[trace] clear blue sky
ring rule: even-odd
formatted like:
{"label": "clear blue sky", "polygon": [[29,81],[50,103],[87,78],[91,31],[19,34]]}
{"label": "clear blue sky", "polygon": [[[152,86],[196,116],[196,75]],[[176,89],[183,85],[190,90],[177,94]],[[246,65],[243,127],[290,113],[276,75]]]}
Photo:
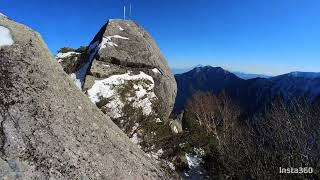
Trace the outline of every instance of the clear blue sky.
{"label": "clear blue sky", "polygon": [[[278,74],[296,70],[305,71],[320,71],[320,0],[314,0],[131,0],[133,5],[133,19],[150,32],[167,58],[171,67],[178,68],[190,67],[198,64],[220,66],[232,70],[257,73]],[[41,33],[53,53],[63,46],[77,47],[81,45],[87,45],[102,25],[110,18],[122,18],[122,6],[125,0],[43,0],[28,0],[22,1],[0,0],[0,11],[16,21],[26,24]]]}

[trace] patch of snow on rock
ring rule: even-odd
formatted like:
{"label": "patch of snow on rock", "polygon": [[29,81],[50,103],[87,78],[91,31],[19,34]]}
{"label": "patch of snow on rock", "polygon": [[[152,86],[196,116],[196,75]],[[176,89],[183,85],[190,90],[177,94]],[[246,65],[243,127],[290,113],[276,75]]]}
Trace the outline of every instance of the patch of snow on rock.
{"label": "patch of snow on rock", "polygon": [[11,35],[10,30],[5,27],[1,26],[0,27],[0,47],[5,46],[11,46],[14,42]]}
{"label": "patch of snow on rock", "polygon": [[161,123],[163,121],[159,118],[156,118],[156,123]]}
{"label": "patch of snow on rock", "polygon": [[203,161],[201,157],[205,154],[204,150],[200,148],[194,148],[195,155],[193,154],[187,154],[186,152],[186,158],[188,162],[189,167],[190,169],[195,168],[200,166],[200,165]]}
{"label": "patch of snow on rock", "polygon": [[151,70],[153,71],[153,72],[157,74],[157,73],[160,74],[162,73],[156,68],[155,68]]}
{"label": "patch of snow on rock", "polygon": [[176,134],[179,133],[179,132],[176,126],[174,126],[173,129]]}
{"label": "patch of snow on rock", "polygon": [[82,88],[81,89],[82,86],[81,81],[79,78],[78,80],[75,73],[72,73],[70,76],[72,80],[73,78],[73,80],[77,87],[81,90]]}
{"label": "patch of snow on rock", "polygon": [[[152,111],[152,100],[156,97],[153,91],[154,85],[154,81],[152,77],[142,72],[138,74],[134,75],[130,72],[118,75],[113,75],[105,79],[101,80],[96,80],[94,84],[88,91],[89,97],[93,103],[97,103],[103,98],[108,99],[108,103],[106,105],[109,109],[109,115],[114,118],[118,118],[122,116],[122,110],[124,106],[124,102],[122,102],[123,97],[120,96],[119,88],[124,85],[130,81],[134,82],[134,88],[135,94],[132,96],[126,98],[125,102],[132,102],[133,108],[142,108],[144,115],[149,115]],[[142,79],[144,81],[138,81]]]}
{"label": "patch of snow on rock", "polygon": [[117,47],[119,46],[115,43],[111,42],[111,37],[109,36],[105,37],[103,37],[101,44],[100,50],[101,49],[106,48],[106,45],[108,45],[112,47],[113,46]]}
{"label": "patch of snow on rock", "polygon": [[[150,115],[152,111],[152,104],[151,100],[156,98],[156,96],[154,92],[148,92],[153,89],[154,85],[154,83],[153,82],[152,85],[153,86],[149,86],[148,89],[145,89],[145,87],[141,85],[134,85],[134,89],[136,90],[136,96],[134,97],[128,98],[129,101],[133,101],[133,106],[137,108],[142,108],[143,110],[143,114],[146,115]],[[152,78],[152,83],[153,81],[153,79]]]}
{"label": "patch of snow on rock", "polygon": [[188,165],[190,169],[194,168],[199,167],[202,161],[202,158],[198,157],[197,155],[187,154],[185,155],[188,163]]}
{"label": "patch of snow on rock", "polygon": [[186,179],[203,179],[203,178],[206,173],[205,168],[204,170],[201,164],[203,163],[203,159],[202,158],[205,154],[204,150],[200,148],[194,148],[193,151],[195,153],[186,153],[185,156],[187,160],[188,165],[190,169],[190,170],[184,172],[182,176],[189,177]]}
{"label": "patch of snow on rock", "polygon": [[56,56],[57,59],[61,59],[64,58],[69,57],[74,54],[81,54],[77,52],[68,52],[66,53],[58,53]]}
{"label": "patch of snow on rock", "polygon": [[132,137],[130,138],[131,142],[132,142],[137,145],[138,145],[139,149],[140,148],[142,147],[138,144],[141,142],[141,139],[139,138],[137,133],[134,133]]}
{"label": "patch of snow on rock", "polygon": [[121,31],[125,30],[120,26],[119,25],[119,30]]}
{"label": "patch of snow on rock", "polygon": [[113,47],[117,47],[119,46],[115,43],[111,41],[113,37],[114,38],[127,40],[130,38],[119,36],[121,35],[115,35],[113,36],[107,36],[103,37],[102,41],[99,46],[100,46],[100,50],[107,47],[105,46],[107,45]]}

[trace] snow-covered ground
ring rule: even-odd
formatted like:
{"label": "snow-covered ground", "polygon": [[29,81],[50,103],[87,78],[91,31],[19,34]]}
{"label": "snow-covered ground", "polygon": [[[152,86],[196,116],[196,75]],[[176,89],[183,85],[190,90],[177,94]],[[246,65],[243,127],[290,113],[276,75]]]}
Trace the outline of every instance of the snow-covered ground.
{"label": "snow-covered ground", "polygon": [[5,27],[1,26],[0,27],[0,47],[5,46],[9,46],[13,44],[14,42],[11,35],[10,30]]}
{"label": "snow-covered ground", "polygon": [[[152,101],[157,98],[153,91],[154,85],[154,81],[152,77],[142,72],[138,74],[131,74],[131,71],[124,74],[114,75],[102,80],[96,80],[94,84],[88,91],[89,97],[93,103],[97,103],[103,98],[110,100],[106,105],[110,112],[108,114],[114,118],[118,118],[122,116],[122,110],[125,104],[125,103],[132,102],[133,108],[142,108],[144,115],[150,115],[152,112]],[[127,97],[120,97],[120,92],[122,86],[126,85],[130,80],[133,84],[133,88],[134,94]],[[123,98],[125,98],[125,102],[122,101]]]}

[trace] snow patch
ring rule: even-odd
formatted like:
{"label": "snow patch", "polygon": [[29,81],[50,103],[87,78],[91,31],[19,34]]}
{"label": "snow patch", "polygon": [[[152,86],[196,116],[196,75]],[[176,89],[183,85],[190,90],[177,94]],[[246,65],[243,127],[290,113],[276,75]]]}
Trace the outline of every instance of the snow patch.
{"label": "snow patch", "polygon": [[155,68],[151,70],[153,71],[153,72],[157,74],[161,74],[161,72],[156,68]]}
{"label": "snow patch", "polygon": [[68,52],[66,53],[58,53],[56,56],[57,59],[61,59],[64,58],[69,57],[75,54],[81,54],[77,52]]}
{"label": "snow patch", "polygon": [[5,46],[11,46],[14,42],[11,35],[10,30],[5,27],[1,26],[0,27],[0,47]]}
{"label": "snow patch", "polygon": [[114,46],[117,47],[119,46],[115,43],[111,42],[111,37],[109,36],[105,37],[103,37],[101,44],[100,50],[107,47],[105,46],[108,45],[112,47]]}
{"label": "snow patch", "polygon": [[80,88],[81,91],[82,83],[81,85],[81,80],[79,79],[77,79],[77,77],[75,73],[72,73],[70,76],[72,80],[73,78],[74,82],[78,88]]}
{"label": "snow patch", "polygon": [[179,133],[179,132],[176,126],[174,126],[173,129],[176,134]]}
{"label": "snow patch", "polygon": [[113,37],[114,38],[127,40],[130,38],[119,36],[121,35],[115,35],[111,36],[107,36],[103,37],[102,41],[99,46],[100,46],[100,47],[99,51],[100,50],[107,47],[106,45],[113,47],[117,47],[119,46],[115,43],[111,41]]}
{"label": "snow patch", "polygon": [[135,108],[142,108],[144,115],[150,115],[152,112],[152,100],[156,98],[156,97],[153,91],[154,85],[154,81],[152,77],[140,71],[140,73],[135,75],[131,75],[131,72],[126,72],[128,73],[117,75],[113,75],[105,79],[101,80],[96,80],[94,84],[88,91],[89,99],[94,103],[100,102],[102,98],[108,99],[108,103],[105,105],[110,109],[108,113],[111,117],[116,118],[123,116],[122,111],[124,106],[123,97],[120,96],[121,87],[130,81],[134,84],[133,89],[135,93],[132,96],[126,97],[125,102],[132,102],[132,106]]}
{"label": "snow patch", "polygon": [[139,138],[137,133],[133,134],[134,135],[130,138],[131,142],[132,142],[137,145],[138,145],[139,149],[140,148],[142,147],[138,144],[141,142],[141,139]]}
{"label": "snow patch", "polygon": [[103,66],[109,68],[111,66],[109,65],[103,64]]}
{"label": "snow patch", "polygon": [[186,153],[185,155],[188,163],[188,165],[190,169],[195,168],[200,166],[202,162],[202,158],[201,158],[196,155],[194,155]]}
{"label": "snow patch", "polygon": [[121,31],[125,30],[120,26],[118,27],[120,31]]}

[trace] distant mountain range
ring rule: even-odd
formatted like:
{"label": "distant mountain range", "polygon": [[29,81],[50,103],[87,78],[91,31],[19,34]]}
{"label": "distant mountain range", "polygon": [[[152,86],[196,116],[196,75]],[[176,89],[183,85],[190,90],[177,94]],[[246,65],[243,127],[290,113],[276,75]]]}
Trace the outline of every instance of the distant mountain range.
{"label": "distant mountain range", "polygon": [[273,76],[262,74],[248,73],[240,72],[231,72],[233,73],[240,78],[245,79],[261,78],[269,78]]}
{"label": "distant mountain range", "polygon": [[195,91],[203,91],[210,92],[217,94],[224,90],[235,103],[239,104],[242,109],[248,112],[254,112],[268,104],[277,98],[282,98],[286,100],[293,98],[298,98],[302,97],[311,102],[316,98],[320,96],[320,73],[304,72],[295,72],[267,78],[262,77],[250,78],[249,79],[241,78],[234,73],[232,73],[220,67],[202,66],[204,67],[197,67],[187,72],[180,74],[176,74],[175,78],[177,82],[178,90],[174,111],[179,112],[184,109],[186,103]]}
{"label": "distant mountain range", "polygon": [[[251,79],[260,77],[261,78],[269,78],[273,76],[262,74],[248,73],[236,71],[229,71],[233,73],[240,78],[245,79]],[[189,71],[193,69],[193,68],[171,68],[171,70],[175,75],[184,73]],[[201,65],[197,65],[199,66],[195,66],[194,68],[201,67],[204,67]]]}

